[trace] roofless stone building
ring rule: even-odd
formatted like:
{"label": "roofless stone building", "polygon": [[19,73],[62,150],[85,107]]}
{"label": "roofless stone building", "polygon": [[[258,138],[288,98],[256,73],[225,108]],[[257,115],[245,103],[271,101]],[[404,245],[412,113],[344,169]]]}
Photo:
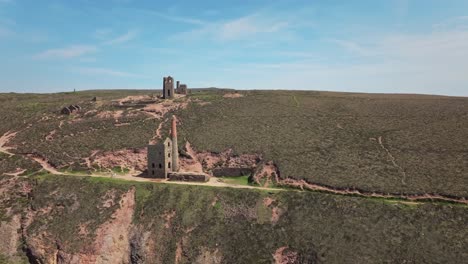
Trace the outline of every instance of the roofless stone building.
{"label": "roofless stone building", "polygon": [[184,94],[185,96],[188,92],[188,89],[186,84],[181,84],[180,81],[176,81],[176,86],[174,89],[174,78],[170,76],[166,76],[168,77],[163,77],[163,89],[162,98],[165,99],[173,99],[175,93],[180,94]]}
{"label": "roofless stone building", "polygon": [[176,122],[176,118],[177,117],[173,116],[171,130],[171,138],[166,138],[165,140],[161,141],[154,145],[148,145],[147,164],[148,162],[148,176],[152,178],[158,178],[167,179],[170,172],[179,172],[179,160],[177,138]]}
{"label": "roofless stone building", "polygon": [[172,99],[174,96],[174,81],[173,77],[169,76],[167,77],[163,77],[163,99]]}

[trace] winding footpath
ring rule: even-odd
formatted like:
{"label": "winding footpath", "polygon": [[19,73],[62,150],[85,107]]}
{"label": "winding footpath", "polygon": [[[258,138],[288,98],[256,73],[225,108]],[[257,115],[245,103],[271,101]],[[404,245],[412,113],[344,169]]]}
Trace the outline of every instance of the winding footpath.
{"label": "winding footpath", "polygon": [[290,189],[266,187],[247,185],[233,184],[227,183],[216,177],[211,177],[208,182],[180,182],[140,177],[137,176],[137,172],[130,174],[117,174],[113,173],[105,174],[83,174],[73,173],[69,174],[61,172],[56,169],[44,159],[36,157],[30,157],[40,164],[42,168],[52,174],[58,175],[62,175],[98,177],[110,178],[130,181],[159,183],[181,185],[207,186],[225,188],[252,189],[271,191],[295,191],[300,192],[306,190],[313,191],[317,191],[334,194],[348,196],[356,196],[366,198],[378,198],[396,200],[402,200],[403,203],[414,204],[426,202],[435,202],[433,201],[447,202],[468,205],[468,200],[465,198],[450,197],[437,194],[390,194],[352,189],[341,189],[317,184],[309,183],[303,180],[298,180],[288,179],[280,180],[279,184],[286,187],[295,187],[295,190]]}

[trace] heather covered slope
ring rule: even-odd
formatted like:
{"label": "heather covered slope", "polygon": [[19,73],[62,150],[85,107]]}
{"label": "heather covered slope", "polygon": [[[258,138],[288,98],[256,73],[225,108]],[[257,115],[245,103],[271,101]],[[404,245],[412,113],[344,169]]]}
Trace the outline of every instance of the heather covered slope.
{"label": "heather covered slope", "polygon": [[[61,170],[88,171],[101,167],[108,169],[121,165],[129,170],[142,169],[145,147],[148,141],[156,136],[158,126],[162,125],[162,135],[168,131],[168,123],[163,122],[174,112],[179,116],[180,150],[188,140],[196,151],[221,152],[231,148],[237,153],[262,155],[265,161],[272,160],[278,167],[281,178],[303,179],[309,182],[344,189],[349,188],[372,192],[416,194],[433,193],[447,196],[468,197],[468,98],[419,95],[356,94],[306,91],[246,91],[237,93],[227,90],[195,90],[191,95],[165,105],[161,100],[149,106],[116,105],[114,101],[122,98],[155,95],[154,91],[93,91],[52,94],[1,94],[0,98],[3,115],[0,124],[0,136],[8,139],[4,145],[13,156],[0,152],[0,172],[10,173],[25,169],[28,173],[39,170],[40,166],[26,155],[36,155],[46,160],[53,166]],[[60,108],[70,104],[78,104],[84,108],[80,113],[70,116],[59,115]],[[89,101],[95,96],[99,98],[98,102]],[[115,162],[107,160],[117,157]],[[101,155],[105,161],[100,163]]]}
{"label": "heather covered slope", "polygon": [[[151,91],[93,91],[53,94],[0,94],[2,114],[0,125],[0,136],[6,137],[15,132],[4,145],[13,156],[0,152],[0,173],[10,173],[25,169],[27,174],[42,168],[28,156],[37,156],[59,169],[75,171],[93,171],[97,168],[106,169],[121,165],[129,170],[140,169],[144,166],[145,146],[158,133],[167,133],[169,124],[164,122],[173,112],[179,116],[180,144],[181,151],[187,139],[196,151],[221,152],[231,148],[237,153],[262,155],[265,161],[273,161],[278,167],[281,178],[303,179],[309,182],[339,188],[353,188],[370,192],[416,194],[433,193],[449,196],[468,197],[468,98],[419,95],[398,95],[358,94],[304,91],[248,91],[237,93],[226,90],[197,90],[187,97],[178,99],[166,105],[161,100],[149,105],[117,105],[115,101],[123,98],[154,95]],[[78,103],[83,109],[80,113],[70,116],[59,115],[61,107]],[[98,102],[89,101],[95,96],[99,98]],[[155,131],[160,124],[163,129],[159,132]]]}
{"label": "heather covered slope", "polygon": [[[405,263],[459,263],[468,258],[466,247],[468,243],[466,198],[468,194],[468,98],[413,95],[383,95],[288,91],[256,91],[198,90],[188,96],[170,101],[159,100],[149,91],[94,91],[54,94],[1,94],[0,139],[0,261],[43,263],[261,263]],[[284,188],[278,191],[253,189],[147,183],[90,177],[84,178],[76,175],[102,175],[109,170],[123,173],[144,171],[146,159],[145,145],[159,135],[167,135],[171,114],[178,115],[179,146],[182,159],[190,156],[211,157],[214,166],[229,148],[238,156],[226,156],[233,164],[245,158],[249,163],[261,156],[261,165],[269,172],[277,169],[280,177],[269,182]],[[335,191],[309,192],[287,187],[288,183],[297,187],[296,183],[324,186]],[[425,194],[425,200],[392,199],[398,195],[375,198],[375,194]],[[71,104],[80,104],[82,111],[69,116],[59,114],[60,108]],[[430,200],[438,195],[454,199],[450,204],[447,199]],[[44,168],[63,175],[44,175]],[[361,190],[365,195],[355,196],[353,189]]]}
{"label": "heather covered slope", "polygon": [[211,102],[205,105],[193,104],[178,113],[182,122],[180,132],[196,149],[219,152],[229,148],[239,153],[263,153],[266,160],[273,160],[279,167],[282,178],[304,179],[310,182],[336,187],[395,193],[437,193],[464,197],[468,196],[468,113],[468,98],[416,95],[348,94],[344,93],[284,91],[249,91],[236,98],[225,98],[218,94],[201,94],[193,95]]}
{"label": "heather covered slope", "polygon": [[2,239],[0,249],[4,259],[17,260],[26,260],[25,254],[31,263],[156,263],[387,263],[461,263],[467,256],[466,247],[468,240],[466,225],[467,213],[466,206],[445,204],[416,204],[310,192],[284,191],[271,193],[265,191],[149,183],[136,183],[105,179],[70,176],[42,176],[33,178],[0,177],[1,201],[0,206],[1,218],[0,233],[15,240]]}

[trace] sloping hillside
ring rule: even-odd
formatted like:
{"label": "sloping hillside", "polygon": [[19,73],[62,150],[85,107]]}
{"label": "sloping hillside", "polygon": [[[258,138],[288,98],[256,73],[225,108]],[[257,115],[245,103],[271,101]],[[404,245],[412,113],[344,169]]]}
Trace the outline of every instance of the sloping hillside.
{"label": "sloping hillside", "polygon": [[0,251],[4,259],[28,261],[32,263],[283,263],[374,263],[378,262],[399,263],[411,262],[422,263],[461,263],[466,257],[466,247],[468,236],[466,229],[467,210],[465,206],[440,204],[412,204],[308,192],[269,192],[254,190],[146,183],[134,183],[115,180],[72,176],[41,176],[33,179],[6,177],[0,177],[1,199]]}
{"label": "sloping hillside", "polygon": [[[468,99],[436,96],[350,94],[325,92],[196,90],[188,96],[166,101],[157,98],[152,91],[94,91],[54,94],[1,94],[0,149],[0,262],[61,263],[97,262],[122,263],[361,263],[390,262],[460,263],[467,258],[466,248],[468,235],[466,230],[468,183]],[[146,167],[146,144],[168,134],[169,118],[174,114],[178,115],[179,145],[183,166],[212,171],[220,164],[246,164],[257,167],[248,189],[228,188],[229,184],[202,187],[161,183],[145,183],[133,181]],[[61,108],[74,104],[82,109],[69,115],[60,114]],[[112,174],[127,181],[97,177]]]}
{"label": "sloping hillside", "polygon": [[[59,169],[78,170],[108,169],[120,165],[130,170],[141,170],[146,143],[156,136],[156,130],[161,124],[163,134],[168,131],[168,124],[163,122],[173,113],[177,113],[180,120],[179,128],[182,139],[190,142],[195,151],[221,152],[231,148],[235,153],[261,155],[265,161],[272,161],[278,166],[281,178],[303,179],[309,182],[328,186],[386,193],[435,193],[449,196],[468,197],[468,140],[468,98],[415,95],[387,95],[281,91],[251,91],[239,93],[214,90],[197,90],[187,97],[181,98],[169,103],[157,100],[148,104],[132,103],[131,95],[135,97],[151,98],[151,91],[94,91],[47,95],[25,94],[4,94],[0,96],[3,111],[0,134],[6,136],[10,133],[16,134],[3,143],[14,156],[3,153],[0,163],[1,172],[13,172],[19,169],[37,170],[41,167],[27,158],[26,154],[40,157]],[[83,108],[79,113],[69,116],[59,115],[60,108],[71,104],[78,104]],[[140,163],[119,159],[123,155],[133,155]],[[90,101],[95,95],[100,99],[96,102]],[[185,144],[180,144],[181,152]],[[108,161],[116,157],[116,162]]]}

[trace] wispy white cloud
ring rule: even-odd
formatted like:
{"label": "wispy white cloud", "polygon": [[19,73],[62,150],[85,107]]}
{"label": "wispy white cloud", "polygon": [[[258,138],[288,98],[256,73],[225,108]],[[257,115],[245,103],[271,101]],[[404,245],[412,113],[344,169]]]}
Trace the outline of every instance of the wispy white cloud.
{"label": "wispy white cloud", "polygon": [[0,26],[0,37],[6,37],[12,35],[12,31],[7,28],[3,27]]}
{"label": "wispy white cloud", "polygon": [[253,36],[266,35],[283,32],[291,27],[291,22],[284,18],[258,12],[230,20],[206,23],[200,27],[186,32],[178,33],[171,37],[171,39],[178,40],[205,40],[208,38],[217,41],[228,41],[244,39]]}
{"label": "wispy white cloud", "polygon": [[444,31],[451,30],[449,31],[458,30],[468,30],[468,16],[458,16],[460,17],[456,17],[450,18],[444,21],[437,23],[433,25],[433,29],[436,31]]}
{"label": "wispy white cloud", "polygon": [[109,28],[99,28],[95,30],[93,34],[93,37],[99,40],[105,40],[110,38],[110,34],[111,34],[113,30]]}
{"label": "wispy white cloud", "polygon": [[139,32],[136,30],[131,30],[127,32],[126,33],[109,40],[105,41],[104,44],[109,45],[119,44],[127,42],[137,37],[137,36]]}
{"label": "wispy white cloud", "polygon": [[82,57],[84,58],[80,58],[79,61],[82,62],[88,63],[91,62],[95,62],[98,60],[94,57]]}
{"label": "wispy white cloud", "polygon": [[375,52],[370,48],[366,47],[362,44],[356,43],[358,42],[348,40],[332,39],[328,39],[329,42],[334,43],[342,47],[352,53],[354,53],[361,56],[368,56],[375,55]]}
{"label": "wispy white cloud", "polygon": [[46,50],[34,56],[35,59],[56,59],[54,58],[62,59],[66,59],[78,57],[92,53],[96,52],[98,50],[96,46],[90,45],[74,45],[63,48],[52,49]]}
{"label": "wispy white cloud", "polygon": [[151,10],[145,9],[136,9],[132,8],[134,9],[129,9],[131,10],[142,14],[147,16],[161,18],[169,21],[193,25],[204,25],[208,23],[204,21],[203,20],[187,16],[183,16],[175,14],[172,12],[166,12],[168,13]]}
{"label": "wispy white cloud", "polygon": [[[69,59],[79,57],[93,53],[98,52],[100,44],[95,45],[73,45],[62,48],[49,49],[42,52],[33,56],[33,58],[38,59],[52,59],[56,58],[65,59]],[[138,30],[130,30],[124,34],[108,40],[103,41],[101,45],[114,45],[124,43],[129,41],[135,38],[138,34]],[[98,30],[94,33],[99,36],[103,36],[111,33],[113,31],[103,31]],[[0,29],[0,37],[2,34],[1,27]]]}
{"label": "wispy white cloud", "polygon": [[217,37],[223,40],[228,40],[237,39],[260,33],[270,33],[277,32],[284,29],[288,26],[288,22],[284,21],[278,21],[266,19],[259,14],[256,14],[243,17],[221,24],[215,33]]}
{"label": "wispy white cloud", "polygon": [[393,5],[394,11],[396,14],[396,15],[400,17],[405,16],[408,14],[410,7],[410,1],[408,0],[393,0]]}
{"label": "wispy white cloud", "polygon": [[141,78],[145,78],[146,76],[123,71],[120,71],[106,68],[90,67],[82,67],[78,68],[75,68],[74,71],[83,74],[93,75],[104,76],[122,77]]}
{"label": "wispy white cloud", "polygon": [[240,80],[230,80],[229,86],[241,88],[293,88],[325,90],[375,92],[416,93],[427,93],[457,95],[468,95],[466,87],[468,83],[468,75],[466,71],[468,67],[468,30],[449,30],[415,34],[390,34],[377,39],[372,42],[363,43],[358,40],[344,40],[339,42],[345,51],[355,55],[359,60],[347,60],[339,61],[333,64],[318,62],[306,57],[299,57],[294,61],[275,63],[234,65],[226,69],[234,76],[243,75],[246,79],[251,80],[251,87],[244,87]]}

